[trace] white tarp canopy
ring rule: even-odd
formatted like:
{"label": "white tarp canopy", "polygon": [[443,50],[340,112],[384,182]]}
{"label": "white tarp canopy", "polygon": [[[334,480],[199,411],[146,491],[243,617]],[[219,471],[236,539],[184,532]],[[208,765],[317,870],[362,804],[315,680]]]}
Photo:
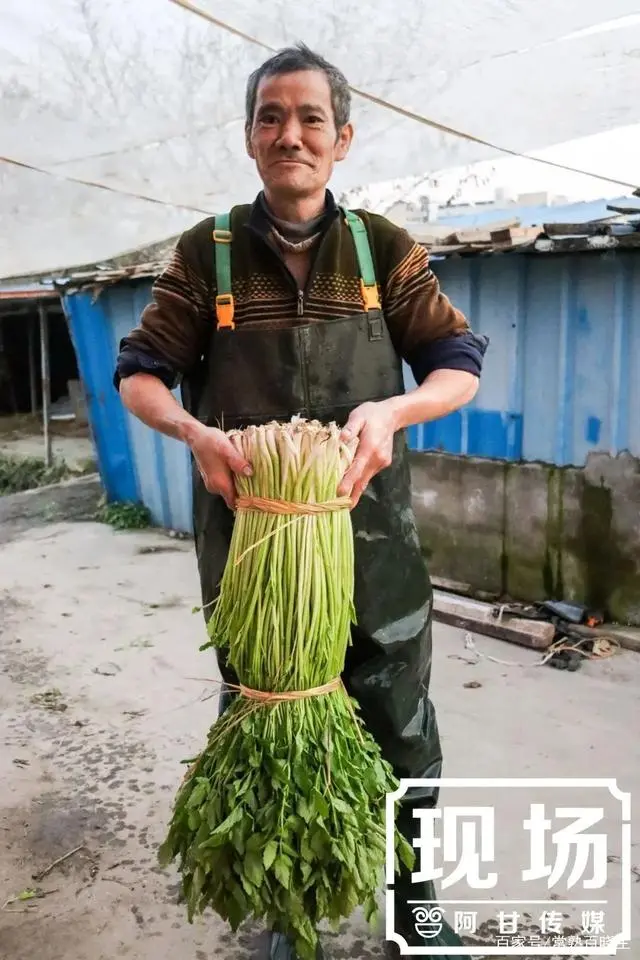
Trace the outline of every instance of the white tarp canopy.
{"label": "white tarp canopy", "polygon": [[[243,144],[244,85],[248,74],[269,52],[165,0],[0,0],[0,155],[41,169],[38,173],[0,161],[0,277],[18,276],[97,261],[177,233],[203,216],[252,199],[259,186]],[[401,107],[512,150],[528,152],[640,121],[640,0],[455,0],[269,0],[192,0],[205,11],[273,48],[302,40],[344,69],[352,85]],[[434,171],[499,156],[490,148],[448,135],[354,96],[356,138],[350,158],[338,168],[333,184],[336,193],[372,182]],[[66,178],[95,181],[121,193],[80,185]],[[616,177],[615,155],[599,173]],[[162,202],[155,203],[122,194],[140,194]],[[593,170],[588,154],[580,166]]]}

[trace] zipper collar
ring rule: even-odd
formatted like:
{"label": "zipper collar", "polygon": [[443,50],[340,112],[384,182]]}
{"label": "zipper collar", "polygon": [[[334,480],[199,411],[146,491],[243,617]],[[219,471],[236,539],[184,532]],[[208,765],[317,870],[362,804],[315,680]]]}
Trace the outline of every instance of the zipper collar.
{"label": "zipper collar", "polygon": [[313,253],[313,262],[304,289],[300,289],[293,275],[286,265],[281,251],[273,240],[271,233],[272,226],[259,195],[254,202],[251,207],[248,219],[245,224],[245,228],[258,237],[272,252],[278,259],[285,274],[296,290],[297,302],[297,315],[299,319],[304,316],[305,302],[305,295],[315,276],[320,249],[327,241],[327,237],[332,229],[339,229],[341,212],[331,192],[326,190],[326,209],[325,219],[319,227],[320,236]]}
{"label": "zipper collar", "polygon": [[[268,239],[272,224],[265,208],[264,195],[262,191],[252,204],[246,225],[252,232],[256,233],[266,240]],[[340,212],[339,208],[331,191],[325,190],[325,212],[323,221],[319,225],[319,230],[323,235],[338,217]]]}

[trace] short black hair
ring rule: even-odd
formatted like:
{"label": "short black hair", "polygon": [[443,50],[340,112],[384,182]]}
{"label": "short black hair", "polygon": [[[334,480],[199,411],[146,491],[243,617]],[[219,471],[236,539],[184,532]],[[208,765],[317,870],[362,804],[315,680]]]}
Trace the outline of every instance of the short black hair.
{"label": "short black hair", "polygon": [[311,50],[305,44],[301,43],[295,46],[282,49],[256,69],[249,77],[246,90],[246,128],[252,128],[259,84],[266,77],[308,70],[314,70],[322,72],[326,75],[330,86],[333,111],[336,127],[339,131],[349,122],[351,107],[351,92],[345,76],[339,69]]}

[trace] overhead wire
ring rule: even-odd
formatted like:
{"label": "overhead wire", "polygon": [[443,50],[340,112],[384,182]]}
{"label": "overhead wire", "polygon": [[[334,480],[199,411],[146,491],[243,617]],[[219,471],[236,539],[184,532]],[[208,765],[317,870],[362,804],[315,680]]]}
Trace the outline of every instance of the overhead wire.
{"label": "overhead wire", "polygon": [[58,167],[90,160],[105,159],[115,156],[120,156],[153,147],[164,145],[174,140],[188,139],[194,136],[199,136],[212,130],[219,130],[244,120],[244,114],[229,119],[220,124],[212,123],[205,123],[195,124],[191,129],[183,130],[170,134],[129,144],[119,148],[88,154],[84,154],[78,157],[68,157],[54,161],[49,165],[52,167]]}
{"label": "overhead wire", "polygon": [[0,155],[0,162],[15,167],[46,175],[65,182],[75,183],[81,185],[98,189],[112,193],[122,195],[152,203],[192,212],[209,215],[213,212],[194,205],[174,203],[163,199],[112,186],[99,181],[95,181],[69,175],[65,175],[12,157]]}

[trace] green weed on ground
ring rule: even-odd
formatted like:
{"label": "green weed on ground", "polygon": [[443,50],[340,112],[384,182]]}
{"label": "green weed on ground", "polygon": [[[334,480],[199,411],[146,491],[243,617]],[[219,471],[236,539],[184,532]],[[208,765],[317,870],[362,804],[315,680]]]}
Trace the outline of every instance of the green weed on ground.
{"label": "green weed on ground", "polygon": [[45,486],[67,479],[76,473],[63,461],[54,461],[51,466],[47,467],[42,459],[35,457],[15,457],[0,453],[0,496],[20,492]]}
{"label": "green weed on ground", "polygon": [[103,501],[100,506],[96,515],[98,521],[109,525],[118,530],[124,530],[145,529],[151,525],[151,516],[147,507],[140,503],[124,502],[107,503]]}

